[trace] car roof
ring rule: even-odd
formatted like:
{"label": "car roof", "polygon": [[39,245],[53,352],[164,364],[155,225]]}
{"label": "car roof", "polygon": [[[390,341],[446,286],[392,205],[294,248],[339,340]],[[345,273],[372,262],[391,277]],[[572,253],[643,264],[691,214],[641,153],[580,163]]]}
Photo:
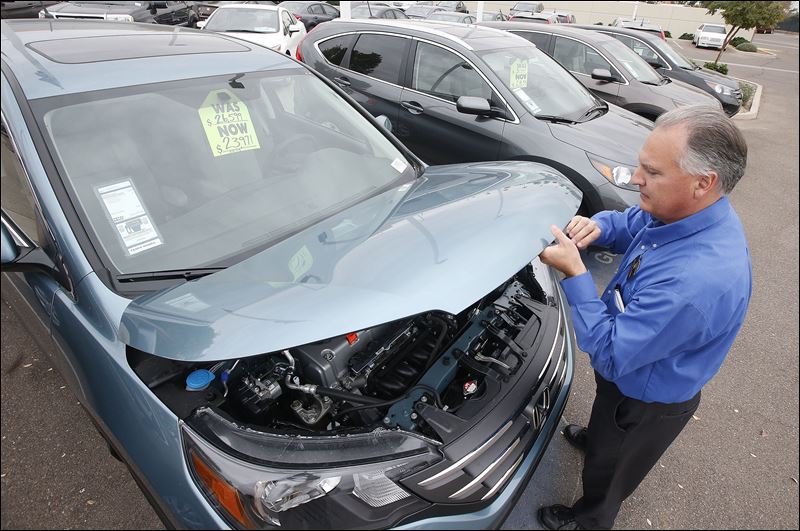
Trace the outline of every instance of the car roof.
{"label": "car roof", "polygon": [[603,33],[608,33],[612,32],[637,38],[643,40],[660,41],[661,39],[655,34],[648,32],[644,32],[639,29],[615,26],[580,25],[574,24],[569,27],[579,29],[595,31]]}
{"label": "car roof", "polygon": [[78,21],[43,19],[19,19],[1,21],[2,61],[7,64],[28,99],[32,99],[98,90],[219,75],[284,68],[303,68],[286,56],[256,45],[220,34],[164,25],[98,21]]}
{"label": "car roof", "polygon": [[514,15],[515,17],[524,18],[549,19],[557,14],[551,12],[519,12]]}
{"label": "car roof", "polygon": [[457,43],[470,50],[487,50],[505,47],[510,45],[531,44],[525,39],[491,27],[443,21],[406,19],[398,20],[356,19],[352,20],[336,19],[319,26],[311,35],[318,31],[326,30],[350,30],[354,31],[375,30],[394,30],[400,34],[408,35],[411,30],[423,35],[414,36],[436,36]]}
{"label": "car roof", "polygon": [[579,40],[594,44],[601,44],[611,41],[617,41],[613,37],[601,33],[585,31],[584,29],[579,29],[574,25],[568,24],[547,25],[517,21],[506,21],[502,22],[483,22],[478,24],[505,30],[528,30],[532,31],[545,32],[573,37]]}
{"label": "car roof", "polygon": [[232,8],[237,9],[239,8],[254,9],[277,11],[279,6],[277,5],[252,4],[246,3],[235,3],[233,4],[225,4],[221,5],[216,9],[225,9],[227,10]]}

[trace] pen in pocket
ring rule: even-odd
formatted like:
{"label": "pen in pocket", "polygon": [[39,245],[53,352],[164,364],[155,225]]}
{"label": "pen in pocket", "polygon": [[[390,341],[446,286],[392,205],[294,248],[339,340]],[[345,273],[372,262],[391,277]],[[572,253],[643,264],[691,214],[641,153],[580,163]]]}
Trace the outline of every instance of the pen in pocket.
{"label": "pen in pocket", "polygon": [[617,308],[620,312],[624,312],[625,308],[621,292],[621,287],[618,283],[614,290],[614,297]]}

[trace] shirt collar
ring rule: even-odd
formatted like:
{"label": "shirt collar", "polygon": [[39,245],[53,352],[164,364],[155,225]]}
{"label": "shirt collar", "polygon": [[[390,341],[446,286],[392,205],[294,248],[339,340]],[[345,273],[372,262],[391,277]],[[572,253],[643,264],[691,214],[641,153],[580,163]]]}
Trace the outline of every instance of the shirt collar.
{"label": "shirt collar", "polygon": [[654,218],[646,230],[644,236],[652,243],[660,246],[691,235],[715,224],[727,216],[731,208],[727,195],[699,212],[675,222],[666,225]]}

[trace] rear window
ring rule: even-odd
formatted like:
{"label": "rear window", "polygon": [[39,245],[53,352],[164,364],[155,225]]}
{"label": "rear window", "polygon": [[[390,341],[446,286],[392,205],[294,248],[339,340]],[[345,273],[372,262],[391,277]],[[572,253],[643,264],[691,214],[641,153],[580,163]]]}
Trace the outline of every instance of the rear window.
{"label": "rear window", "polygon": [[400,69],[404,55],[407,39],[383,35],[365,34],[360,36],[352,52],[349,67],[353,71],[395,84],[399,82]]}
{"label": "rear window", "polygon": [[714,33],[722,34],[726,34],[726,31],[724,27],[720,26],[706,26],[703,28],[703,32]]}
{"label": "rear window", "polygon": [[348,50],[352,42],[352,35],[347,35],[326,40],[318,44],[320,51],[327,61],[336,65],[341,65],[342,61]]}

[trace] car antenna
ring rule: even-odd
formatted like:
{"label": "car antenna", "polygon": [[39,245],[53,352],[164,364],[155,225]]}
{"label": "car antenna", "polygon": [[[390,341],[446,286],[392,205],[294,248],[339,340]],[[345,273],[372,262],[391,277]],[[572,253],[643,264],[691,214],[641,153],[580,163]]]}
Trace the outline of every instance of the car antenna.
{"label": "car antenna", "polygon": [[43,1],[40,0],[40,6],[45,15],[45,18],[50,18],[54,19],[56,18],[53,14],[49,12],[47,8],[44,4]]}
{"label": "car antenna", "polygon": [[370,1],[367,1],[366,3],[369,11],[370,17],[371,19],[373,16],[373,14],[371,8]]}

